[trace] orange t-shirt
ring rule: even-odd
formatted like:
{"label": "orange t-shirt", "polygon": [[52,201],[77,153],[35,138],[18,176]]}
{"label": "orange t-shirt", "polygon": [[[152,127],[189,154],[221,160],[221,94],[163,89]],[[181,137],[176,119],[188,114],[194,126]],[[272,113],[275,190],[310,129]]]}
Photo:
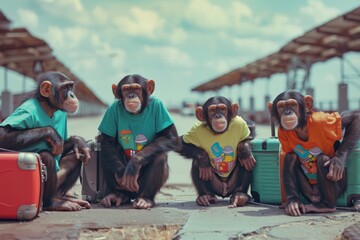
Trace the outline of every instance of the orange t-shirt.
{"label": "orange t-shirt", "polygon": [[316,175],[317,168],[316,163],[317,156],[324,154],[330,157],[333,157],[335,153],[334,144],[337,141],[342,139],[341,118],[338,112],[331,113],[317,112],[312,112],[307,120],[308,140],[304,141],[298,138],[296,132],[293,130],[286,130],[282,128],[278,128],[278,136],[282,149],[285,153],[294,152],[298,155],[302,165],[305,174],[309,180],[311,184],[317,184]]}

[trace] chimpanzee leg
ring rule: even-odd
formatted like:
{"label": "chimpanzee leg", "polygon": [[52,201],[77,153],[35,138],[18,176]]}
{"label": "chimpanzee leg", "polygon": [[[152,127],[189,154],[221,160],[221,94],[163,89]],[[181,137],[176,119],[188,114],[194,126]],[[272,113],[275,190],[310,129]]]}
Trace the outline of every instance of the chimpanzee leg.
{"label": "chimpanzee leg", "polygon": [[141,169],[141,172],[138,180],[139,184],[139,189],[137,198],[135,201],[134,206],[140,208],[142,207],[136,205],[139,200],[141,199],[151,205],[148,207],[152,207],[155,203],[154,200],[156,195],[160,190],[167,180],[169,175],[169,169],[167,161],[168,157],[166,153],[160,154],[154,159]]}
{"label": "chimpanzee leg", "polygon": [[300,166],[300,162],[297,157],[297,155],[292,153],[287,153],[284,160],[283,177],[284,185],[286,194],[287,202],[300,202],[300,185],[301,187],[300,181],[304,181],[300,176],[301,167]]}
{"label": "chimpanzee leg", "polygon": [[55,168],[55,161],[53,157],[50,153],[45,151],[40,153],[41,158],[43,163],[46,167],[47,171],[47,180],[44,184],[43,202],[44,208],[47,208],[51,206],[53,197],[56,195],[57,191],[57,176]]}
{"label": "chimpanzee leg", "polygon": [[103,134],[102,134],[97,138],[101,143],[101,149],[100,154],[103,173],[109,191],[108,195],[101,200],[101,204],[106,207],[111,207],[114,203],[117,207],[123,204],[129,202],[131,197],[135,194],[121,189],[116,180],[115,174],[119,177],[123,176],[128,161],[125,156],[123,149],[116,141],[114,138],[111,138]]}
{"label": "chimpanzee leg", "polygon": [[116,170],[122,169],[122,172],[117,172],[118,177],[123,176],[128,161],[125,156],[124,152],[121,146],[115,142],[111,142],[111,140],[107,139],[100,135],[99,140],[101,142],[101,146],[102,150],[100,151],[101,159],[101,163],[103,168],[105,180],[108,187],[111,192],[115,191],[119,189],[115,176]]}
{"label": "chimpanzee leg", "polygon": [[342,179],[336,182],[328,179],[327,176],[329,169],[328,167],[324,167],[324,163],[329,160],[329,157],[325,155],[322,155],[317,158],[317,165],[318,169],[317,176],[319,189],[321,197],[321,203],[315,205],[316,207],[321,208],[336,208],[336,202],[338,197],[342,195],[345,191],[347,187],[347,174],[346,169],[345,167],[344,175]]}
{"label": "chimpanzee leg", "polygon": [[247,194],[252,178],[252,171],[248,171],[243,167],[239,166],[241,165],[237,163],[231,174],[228,182],[229,194],[238,193],[243,193]]}
{"label": "chimpanzee leg", "polygon": [[[209,195],[214,195],[216,194],[221,195],[222,191],[215,191],[215,190],[211,181],[205,181],[201,179],[200,180],[199,169],[199,160],[195,158],[194,158],[192,162],[191,173],[192,181],[197,192],[198,196]],[[216,175],[215,177],[214,175],[213,178],[217,179]]]}
{"label": "chimpanzee leg", "polygon": [[243,167],[242,167],[237,163],[230,176],[230,178],[228,182],[227,183],[229,191],[228,194],[231,194],[230,203],[235,207],[239,206],[243,206],[249,199],[249,197],[247,194],[252,178],[252,171],[248,171]]}
{"label": "chimpanzee leg", "polygon": [[61,196],[65,195],[67,192],[69,190],[74,186],[77,180],[80,175],[80,172],[82,163],[80,160],[76,159],[76,157],[75,153],[71,153],[73,154],[66,155],[61,158],[59,162],[59,166],[60,168],[58,172],[57,173],[57,180],[58,178],[57,184],[58,194]]}

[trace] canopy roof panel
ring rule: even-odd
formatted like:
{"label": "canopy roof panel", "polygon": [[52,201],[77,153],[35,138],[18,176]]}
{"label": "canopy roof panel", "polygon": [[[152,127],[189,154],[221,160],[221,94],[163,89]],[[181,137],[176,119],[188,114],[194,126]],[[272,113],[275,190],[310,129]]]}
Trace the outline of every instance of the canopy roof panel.
{"label": "canopy roof panel", "polygon": [[284,45],[279,51],[262,58],[236,69],[216,78],[193,88],[192,91],[197,91],[201,92],[217,90],[225,86],[240,84],[247,81],[253,81],[258,78],[266,78],[278,73],[286,73],[295,57],[310,65],[319,62],[324,62],[335,57],[339,57],[348,52],[356,52],[360,51],[360,7],[333,19],[319,26],[314,28]]}
{"label": "canopy roof panel", "polygon": [[105,107],[107,105],[97,97],[86,85],[61,62],[52,54],[52,49],[45,41],[34,36],[24,28],[19,28],[11,29],[10,26],[11,21],[0,11],[0,65],[15,72],[34,80],[40,71],[60,71],[75,81],[76,85],[75,92],[78,98],[84,101],[95,103]]}

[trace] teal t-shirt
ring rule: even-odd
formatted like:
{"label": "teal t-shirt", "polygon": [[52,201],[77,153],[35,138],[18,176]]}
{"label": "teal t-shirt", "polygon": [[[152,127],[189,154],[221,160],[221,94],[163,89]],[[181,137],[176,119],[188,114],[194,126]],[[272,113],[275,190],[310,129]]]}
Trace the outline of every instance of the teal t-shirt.
{"label": "teal t-shirt", "polygon": [[129,160],[134,154],[153,141],[155,134],[160,132],[174,123],[173,119],[161,101],[155,97],[150,97],[150,103],[141,114],[132,114],[127,111],[126,110],[120,100],[117,100],[111,104],[105,113],[103,118],[99,126],[98,130],[103,133],[111,137],[115,137],[124,150],[126,156]]}
{"label": "teal t-shirt", "polygon": [[[67,127],[67,116],[66,112],[59,110],[54,113],[53,117],[49,117],[42,107],[37,99],[31,98],[18,107],[13,113],[0,124],[0,126],[6,126],[8,125],[15,129],[23,130],[50,126],[54,128],[62,138],[64,140],[68,139]],[[47,142],[43,141],[35,144],[22,149],[18,149],[18,151],[29,152],[38,152],[47,151],[51,152],[52,148]],[[56,171],[60,170],[59,169],[59,162],[61,155],[58,155],[54,157],[56,161]]]}

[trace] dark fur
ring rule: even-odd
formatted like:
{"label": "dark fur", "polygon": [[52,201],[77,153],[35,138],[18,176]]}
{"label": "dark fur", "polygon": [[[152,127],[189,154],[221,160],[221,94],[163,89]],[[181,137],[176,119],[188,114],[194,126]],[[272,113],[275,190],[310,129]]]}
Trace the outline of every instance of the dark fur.
{"label": "dark fur", "polygon": [[[285,156],[283,174],[283,180],[287,197],[287,205],[293,202],[300,202],[300,193],[310,200],[312,192],[307,179],[301,169],[297,155],[294,153],[289,153]],[[345,168],[348,156],[355,147],[360,137],[360,111],[349,111],[341,114],[342,120],[342,126],[345,131],[341,144],[337,143],[333,146],[337,149],[335,155],[331,160],[335,167],[341,169]],[[320,203],[315,203],[313,204],[319,208],[332,208],[336,207],[336,200],[346,190],[347,184],[347,179],[346,168],[345,170],[343,178],[337,182],[327,179],[327,174],[329,171],[329,167],[323,167],[327,156],[318,156],[317,164],[318,168],[317,176],[318,182],[318,187],[320,194]],[[280,125],[281,117],[277,110],[277,102],[281,100],[295,99],[298,103],[300,107],[299,128],[305,127],[308,115],[305,111],[304,96],[296,91],[292,90],[279,94],[274,100],[270,112],[275,121]],[[319,111],[317,108],[315,111]]]}
{"label": "dark fur", "polygon": [[[222,195],[222,193],[216,191],[210,181],[203,181],[199,176],[199,169],[202,168],[211,166],[209,157],[206,151],[192,144],[185,143],[182,135],[178,139],[178,147],[177,152],[184,157],[192,159],[192,163],[191,174],[193,183],[199,196],[207,194]],[[236,161],[236,165],[229,177],[228,183],[232,178],[235,183],[235,187],[230,191],[228,195],[238,193],[244,193],[246,194],[250,184],[252,176],[252,172],[247,170],[239,164],[239,161]],[[211,119],[209,118],[208,109],[210,105],[222,103],[227,106],[227,117],[228,124],[225,132],[228,128],[233,115],[231,103],[227,98],[219,96],[217,97],[213,97],[207,100],[203,105],[203,113],[206,119],[206,123],[211,130],[216,134],[211,125]],[[250,146],[250,142],[255,136],[255,123],[247,119],[246,121],[250,130],[250,134],[248,138],[237,145],[237,159],[244,159],[252,155]]]}
{"label": "dark fur", "polygon": [[[101,132],[99,139],[102,145],[102,149],[101,154],[104,161],[104,169],[107,182],[111,193],[120,193],[134,199],[138,197],[145,197],[149,199],[154,200],[156,194],[164,184],[168,178],[169,170],[167,162],[167,152],[174,149],[176,139],[178,135],[175,125],[173,124],[156,134],[152,142],[147,145],[140,151],[135,154],[131,159],[127,159],[121,146],[114,137],[111,137]],[[118,84],[115,90],[115,95],[123,101],[120,103],[124,105],[124,98],[120,88],[125,84],[137,83],[142,86],[142,105],[140,113],[148,106],[150,95],[147,90],[147,79],[146,79],[139,75],[130,75],[123,78]],[[139,182],[139,192],[131,192],[120,189],[120,187],[116,181],[116,177],[121,178],[128,175],[133,176],[139,173],[138,184]]]}
{"label": "dark fur", "polygon": [[[50,206],[54,197],[58,195],[64,195],[75,183],[79,176],[81,165],[81,161],[75,159],[75,154],[66,155],[77,145],[84,147],[86,146],[85,140],[80,137],[71,137],[64,142],[63,141],[55,129],[49,126],[49,127],[36,128],[23,130],[14,129],[7,125],[8,126],[0,127],[0,147],[10,149],[15,151],[32,145],[39,142],[46,141],[50,139],[58,145],[64,144],[64,151],[60,160],[60,167],[63,161],[71,161],[78,162],[70,172],[68,172],[65,182],[57,190],[57,179],[55,169],[55,161],[53,156],[49,151],[44,151],[39,153],[44,164],[46,165],[48,177],[44,187],[44,199],[43,203],[45,208]],[[70,79],[61,73],[55,72],[49,72],[39,75],[37,80],[38,86],[32,96],[40,101],[44,101],[53,108],[55,107],[49,100],[40,94],[40,84],[45,81],[50,80],[53,86],[53,94],[60,91],[60,95],[53,96],[58,104],[61,105],[65,98],[61,93],[64,91],[68,91],[66,86],[62,85],[63,82],[71,81]]]}

